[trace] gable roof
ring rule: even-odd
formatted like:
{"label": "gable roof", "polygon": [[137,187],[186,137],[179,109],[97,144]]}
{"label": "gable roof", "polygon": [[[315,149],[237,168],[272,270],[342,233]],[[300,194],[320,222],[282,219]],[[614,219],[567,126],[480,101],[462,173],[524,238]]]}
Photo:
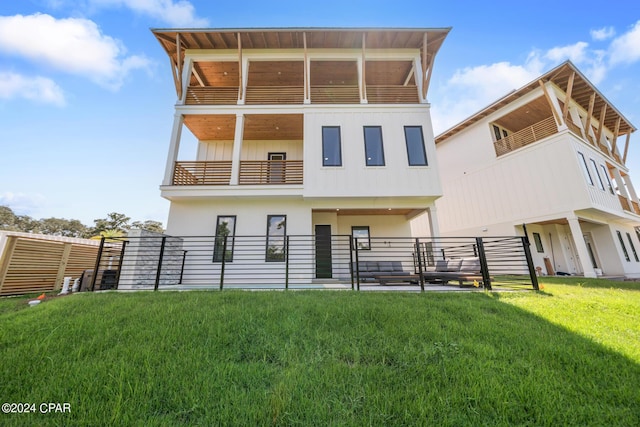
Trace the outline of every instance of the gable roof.
{"label": "gable roof", "polygon": [[595,99],[593,111],[593,117],[599,119],[602,109],[606,106],[604,125],[611,130],[615,129],[616,121],[620,118],[619,136],[634,132],[636,129],[576,67],[571,61],[566,61],[553,69],[537,78],[519,89],[513,91],[471,116],[440,134],[436,138],[436,144],[446,140],[521,97],[541,87],[539,82],[551,82],[566,92],[570,76],[575,72],[571,98],[588,112],[590,96],[595,93]]}

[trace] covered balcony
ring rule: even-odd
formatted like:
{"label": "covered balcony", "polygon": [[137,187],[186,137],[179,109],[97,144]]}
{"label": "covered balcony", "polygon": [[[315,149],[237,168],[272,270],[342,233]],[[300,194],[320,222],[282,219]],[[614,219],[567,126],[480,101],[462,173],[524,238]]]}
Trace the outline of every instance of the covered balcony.
{"label": "covered balcony", "polygon": [[267,114],[242,115],[242,138],[235,135],[238,118],[234,115],[185,115],[184,124],[198,140],[198,153],[196,161],[174,161],[171,183],[174,186],[218,186],[241,185],[301,185],[303,181],[303,116],[299,114],[281,115]]}

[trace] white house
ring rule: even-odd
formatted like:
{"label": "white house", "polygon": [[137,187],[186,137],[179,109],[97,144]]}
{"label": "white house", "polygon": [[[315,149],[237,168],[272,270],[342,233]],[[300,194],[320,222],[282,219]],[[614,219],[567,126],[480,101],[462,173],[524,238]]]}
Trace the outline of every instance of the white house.
{"label": "white house", "polygon": [[[411,221],[420,215],[428,218],[432,235],[438,235],[438,222],[433,205],[442,193],[427,95],[434,58],[450,29],[423,29],[281,28],[277,29],[155,29],[153,33],[170,58],[177,96],[173,126],[161,196],[171,201],[166,233],[177,236],[258,235],[278,240],[283,235],[339,235],[411,237]],[[198,140],[198,149],[186,159],[179,159],[181,138],[187,130]]]}
{"label": "white house", "polygon": [[502,98],[436,137],[436,145],[444,196],[436,202],[442,236],[479,235],[498,236],[528,233],[534,262],[546,275],[562,272],[593,277],[600,274],[640,278],[640,242],[634,228],[640,226],[640,211],[638,195],[631,181],[626,163],[631,133],[637,130],[571,62],[565,62],[532,82]]}

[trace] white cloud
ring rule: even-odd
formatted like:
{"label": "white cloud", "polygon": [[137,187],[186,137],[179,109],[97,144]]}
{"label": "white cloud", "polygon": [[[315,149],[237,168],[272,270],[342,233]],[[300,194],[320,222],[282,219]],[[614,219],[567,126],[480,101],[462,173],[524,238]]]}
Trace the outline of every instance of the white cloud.
{"label": "white cloud", "polygon": [[549,59],[554,62],[561,62],[566,59],[568,59],[577,64],[582,63],[586,59],[588,52],[587,53],[588,43],[584,42],[577,42],[576,44],[552,48],[548,50],[545,56]]}
{"label": "white cloud", "polygon": [[7,192],[3,193],[0,193],[0,205],[7,206],[13,210],[16,215],[32,215],[32,212],[37,211],[41,208],[46,201],[46,198],[40,194],[30,194],[20,193]]}
{"label": "white cloud", "polygon": [[9,99],[22,98],[35,101],[39,103],[52,104],[59,106],[65,106],[65,98],[62,89],[52,80],[41,76],[29,77],[14,73],[8,72],[0,72],[0,99]]}
{"label": "white cloud", "polygon": [[640,60],[640,21],[638,21],[629,31],[612,41],[610,48],[610,64],[615,65],[622,63],[632,63]]}
{"label": "white cloud", "polygon": [[592,30],[591,29],[590,34],[593,40],[600,41],[609,39],[615,35],[615,29],[612,27],[605,27],[596,30]]}
{"label": "white cloud", "polygon": [[208,26],[208,20],[203,18],[196,17],[194,6],[188,1],[182,0],[89,0],[90,4],[97,7],[126,7],[138,13],[146,15],[167,23],[172,26],[183,27],[204,27]]}
{"label": "white cloud", "polygon": [[149,67],[149,60],[141,56],[126,56],[126,50],[120,41],[101,33],[99,27],[91,20],[76,18],[57,19],[47,14],[36,14],[26,16],[20,15],[0,17],[0,51],[29,59],[37,63],[43,63],[68,73],[84,76],[101,85],[114,90],[119,89],[127,75],[132,69]]}

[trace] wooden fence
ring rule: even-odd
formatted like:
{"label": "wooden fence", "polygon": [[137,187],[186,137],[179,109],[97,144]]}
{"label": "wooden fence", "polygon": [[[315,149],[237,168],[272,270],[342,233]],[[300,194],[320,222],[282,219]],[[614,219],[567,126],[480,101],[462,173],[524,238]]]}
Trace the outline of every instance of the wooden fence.
{"label": "wooden fence", "polygon": [[7,233],[3,232],[0,236],[0,296],[52,291],[60,289],[65,277],[79,278],[85,269],[94,269],[100,242],[83,239],[64,238],[52,236],[38,235],[30,235],[26,233]]}

